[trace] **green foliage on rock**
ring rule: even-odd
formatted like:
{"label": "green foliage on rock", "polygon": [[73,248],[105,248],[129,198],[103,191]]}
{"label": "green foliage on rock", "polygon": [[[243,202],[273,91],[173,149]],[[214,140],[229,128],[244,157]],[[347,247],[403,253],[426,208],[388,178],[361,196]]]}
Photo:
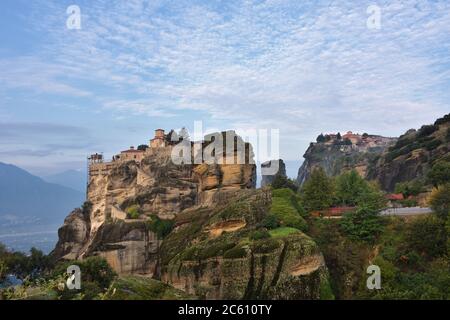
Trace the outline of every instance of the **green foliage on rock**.
{"label": "green foliage on rock", "polygon": [[410,196],[416,196],[425,190],[423,182],[421,180],[415,179],[416,180],[405,182],[397,183],[395,186],[395,193],[399,193],[403,194],[404,197],[407,198]]}
{"label": "green foliage on rock", "polygon": [[328,177],[323,169],[319,167],[319,168],[314,169],[309,180],[306,181],[302,189],[303,198],[303,202],[306,210],[310,212],[315,211],[319,211],[330,207],[333,202],[334,187],[331,179]]}
{"label": "green foliage on rock", "polygon": [[291,179],[283,175],[276,175],[274,180],[271,184],[272,188],[275,189],[289,188],[295,192],[297,192],[298,188],[298,187],[295,182]]}
{"label": "green foliage on rock", "polygon": [[140,209],[138,205],[132,205],[126,209],[127,217],[127,218],[132,219],[138,219],[140,215]]}
{"label": "green foliage on rock", "polygon": [[436,187],[443,184],[450,183],[450,161],[439,161],[434,164],[432,168],[428,174],[428,178],[431,183]]}
{"label": "green foliage on rock", "polygon": [[173,220],[161,219],[157,216],[156,215],[152,215],[146,223],[147,227],[153,232],[157,234],[158,238],[161,239],[165,238],[173,229],[175,223]]}
{"label": "green foliage on rock", "polygon": [[123,276],[114,281],[108,290],[102,298],[104,300],[185,300],[194,299],[194,297],[165,283],[147,277],[134,275],[132,276]]}
{"label": "green foliage on rock", "polygon": [[272,195],[272,204],[270,210],[270,214],[274,215],[278,219],[279,225],[284,226],[296,228],[305,232],[307,228],[307,224],[301,215],[303,212],[301,205],[299,203],[299,199],[297,195],[290,189],[284,188],[286,189],[279,189],[273,190]]}

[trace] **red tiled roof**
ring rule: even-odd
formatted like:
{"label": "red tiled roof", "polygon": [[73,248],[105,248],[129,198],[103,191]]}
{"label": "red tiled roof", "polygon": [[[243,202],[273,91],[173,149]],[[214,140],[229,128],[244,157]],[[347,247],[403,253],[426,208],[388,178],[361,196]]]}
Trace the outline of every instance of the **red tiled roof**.
{"label": "red tiled roof", "polygon": [[121,151],[121,153],[142,153],[145,151],[133,149],[131,149],[127,150]]}
{"label": "red tiled roof", "polygon": [[387,194],[386,197],[388,200],[402,200],[404,199],[403,194],[399,193],[400,194]]}

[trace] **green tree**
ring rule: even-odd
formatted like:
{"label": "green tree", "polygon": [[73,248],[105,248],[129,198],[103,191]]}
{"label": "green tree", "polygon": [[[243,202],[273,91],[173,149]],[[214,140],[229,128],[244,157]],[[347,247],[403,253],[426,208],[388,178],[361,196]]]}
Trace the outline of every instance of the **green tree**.
{"label": "green tree", "polygon": [[450,162],[446,161],[439,161],[434,164],[432,168],[428,174],[428,177],[431,183],[436,187],[441,184],[450,183]]}
{"label": "green tree", "polygon": [[305,183],[302,190],[303,200],[304,206],[306,210],[310,212],[322,210],[328,208],[332,205],[333,201],[334,191],[334,187],[333,180],[328,177],[323,169],[321,167],[314,169],[309,179]]}
{"label": "green tree", "polygon": [[450,182],[433,189],[428,201],[431,207],[438,217],[443,220],[447,220],[450,212]]}
{"label": "green tree", "polygon": [[381,232],[383,228],[378,212],[367,206],[361,206],[354,212],[349,213],[345,214],[341,220],[340,224],[344,232],[349,238],[353,240],[362,241],[366,242],[373,243],[377,237]]}
{"label": "green tree", "polygon": [[423,182],[417,179],[416,180],[399,183],[398,182],[395,186],[395,192],[398,193],[402,193],[405,198],[407,198],[410,196],[416,196],[423,191]]}
{"label": "green tree", "polygon": [[369,186],[368,182],[361,177],[356,171],[357,170],[353,170],[342,174],[336,178],[336,197],[339,203],[347,205],[357,205],[358,201],[364,194],[369,192]]}
{"label": "green tree", "polygon": [[137,150],[144,151],[148,149],[149,147],[148,145],[142,144],[138,146],[137,149]]}
{"label": "green tree", "polygon": [[297,192],[298,188],[298,187],[293,180],[290,179],[283,175],[279,175],[277,174],[271,184],[272,188],[277,189],[288,188],[294,191],[295,192]]}
{"label": "green tree", "polygon": [[338,139],[336,140],[341,140],[342,138],[341,134],[339,133],[341,132],[338,132],[336,138]]}
{"label": "green tree", "polygon": [[433,216],[427,216],[423,217],[420,217],[416,219],[409,224],[405,233],[405,244],[408,250],[415,250],[419,255],[428,257],[429,258],[435,258],[441,256],[446,253],[447,236],[445,226],[442,221]]}
{"label": "green tree", "polygon": [[322,133],[316,138],[316,142],[320,143],[325,142],[325,137]]}

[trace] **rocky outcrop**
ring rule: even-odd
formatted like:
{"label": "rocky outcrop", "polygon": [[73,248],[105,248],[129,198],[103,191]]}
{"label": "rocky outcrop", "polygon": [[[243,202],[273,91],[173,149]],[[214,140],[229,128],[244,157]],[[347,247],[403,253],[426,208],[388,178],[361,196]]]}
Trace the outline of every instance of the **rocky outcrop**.
{"label": "rocky outcrop", "polygon": [[[233,141],[240,141],[247,150],[245,163],[237,164],[220,160],[220,150],[226,150],[226,144],[218,146],[214,152],[214,162],[195,164],[192,154],[191,164],[175,164],[172,158],[176,144],[172,143],[164,147],[147,149],[142,161],[117,161],[109,163],[94,164],[91,168],[88,189],[89,210],[76,210],[70,214],[59,231],[59,240],[53,254],[58,258],[69,259],[78,259],[93,255],[99,255],[105,257],[118,273],[140,273],[151,274],[155,271],[159,241],[157,235],[146,227],[146,222],[153,217],[167,221],[173,220],[178,214],[189,208],[216,205],[238,190],[256,187],[256,167],[252,162],[253,156],[251,148],[232,132],[226,132],[234,137]],[[201,145],[203,149],[212,147],[212,142],[206,140]],[[134,211],[138,216],[131,217],[129,212]],[[237,147],[231,149],[236,155]],[[226,133],[218,133],[220,137]],[[222,155],[223,159],[230,155]]]}
{"label": "rocky outcrop", "polygon": [[355,169],[362,177],[368,177],[369,172],[372,165],[385,150],[395,143],[396,138],[391,138],[369,135],[367,136],[372,139],[370,143],[361,142],[357,144],[351,143],[347,144],[339,143],[325,143],[321,142],[315,143],[311,143],[304,155],[304,161],[299,169],[297,178],[297,182],[300,186],[307,180],[314,169],[321,166],[329,176],[335,176],[349,170]]}
{"label": "rocky outcrop", "polygon": [[190,213],[191,220],[182,224],[163,241],[161,249],[161,280],[176,288],[204,299],[320,299],[320,287],[326,282],[327,272],[323,257],[314,241],[300,231],[289,235],[252,240],[251,234],[258,226],[270,210],[271,192],[267,189],[258,189],[240,193],[232,202],[211,211],[202,209]]}
{"label": "rocky outcrop", "polygon": [[281,159],[277,160],[272,160],[265,162],[261,164],[261,172],[262,178],[261,183],[261,187],[264,187],[272,183],[279,176],[286,178],[287,178],[286,171],[286,167],[284,161]]}
{"label": "rocky outcrop", "polygon": [[368,178],[377,180],[384,189],[390,191],[394,190],[396,183],[400,182],[411,181],[417,179],[423,179],[434,163],[443,159],[450,161],[449,153],[450,149],[450,114],[438,120],[432,125],[424,125],[418,130],[411,129],[399,138],[395,145],[386,150],[376,161],[368,174]]}

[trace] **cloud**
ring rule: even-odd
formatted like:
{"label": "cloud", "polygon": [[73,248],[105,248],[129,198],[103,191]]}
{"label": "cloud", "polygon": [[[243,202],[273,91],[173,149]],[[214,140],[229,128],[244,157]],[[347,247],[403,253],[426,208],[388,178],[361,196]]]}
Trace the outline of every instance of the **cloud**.
{"label": "cloud", "polygon": [[[450,33],[450,4],[446,1],[423,2],[418,0],[405,2],[378,1],[381,11],[381,30],[370,30],[366,27],[368,3],[348,1],[319,1],[312,3],[300,1],[175,1],[135,1],[122,2],[99,1],[81,6],[83,29],[75,31],[64,28],[63,4],[38,3],[35,10],[43,15],[39,27],[48,32],[48,39],[43,46],[39,57],[16,59],[2,78],[11,86],[25,86],[48,92],[83,95],[94,91],[92,98],[103,111],[114,111],[119,119],[136,114],[160,118],[167,118],[190,112],[189,122],[200,116],[207,126],[279,128],[285,142],[285,158],[297,159],[312,138],[322,131],[354,130],[391,135],[398,135],[406,129],[430,122],[447,112],[450,95]],[[291,148],[295,139],[300,140],[298,149]],[[43,69],[43,82],[39,85],[40,73]],[[38,61],[47,58],[47,65]]]}

